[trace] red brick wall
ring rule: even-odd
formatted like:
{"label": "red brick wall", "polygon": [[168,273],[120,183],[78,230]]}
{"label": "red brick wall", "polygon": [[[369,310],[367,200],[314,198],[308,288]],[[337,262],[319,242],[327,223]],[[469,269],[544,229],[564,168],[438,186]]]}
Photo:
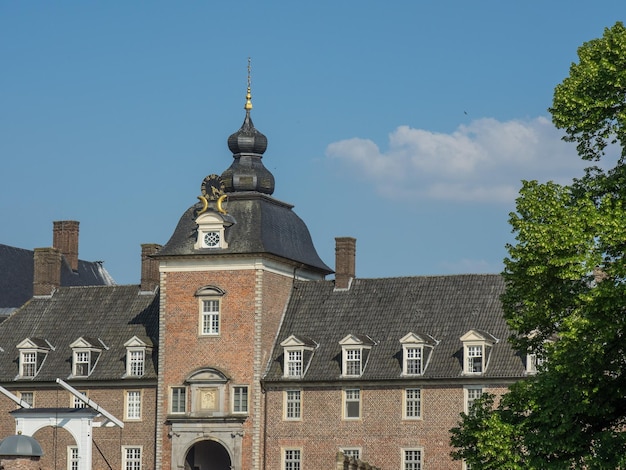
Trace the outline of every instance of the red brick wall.
{"label": "red brick wall", "polygon": [[[302,419],[298,421],[283,421],[283,390],[273,389],[266,392],[268,410],[267,437],[267,469],[281,469],[281,449],[285,447],[298,447],[302,449],[302,467],[333,470],[337,451],[342,447],[361,447],[361,458],[371,464],[386,470],[401,469],[401,448],[423,448],[424,468],[442,470],[461,470],[461,462],[452,460],[449,455],[452,449],[449,445],[449,429],[457,425],[464,406],[464,394],[462,386],[422,386],[421,396],[422,408],[422,420],[403,420],[403,387],[385,388],[361,387],[361,403],[362,417],[358,420],[342,420],[342,391],[338,388],[302,389]],[[488,387],[488,392],[501,394],[505,389]]]}
{"label": "red brick wall", "polygon": [[[255,462],[262,461],[261,450],[263,409],[258,380],[264,372],[291,287],[292,278],[268,272],[248,269],[199,272],[170,272],[163,275],[162,284],[165,329],[161,331],[163,349],[161,353],[161,381],[163,401],[161,408],[164,418],[169,413],[169,387],[182,385],[191,372],[202,367],[214,367],[230,378],[229,385],[249,385],[249,414],[244,426],[244,436],[242,446],[242,467],[246,469],[255,468]],[[226,293],[221,299],[220,335],[216,337],[198,335],[199,305],[195,293],[199,288],[208,285],[219,287]],[[170,440],[167,435],[168,430],[165,426],[162,430],[162,469],[169,469],[171,462]],[[226,393],[225,408],[230,411],[230,393]]]}

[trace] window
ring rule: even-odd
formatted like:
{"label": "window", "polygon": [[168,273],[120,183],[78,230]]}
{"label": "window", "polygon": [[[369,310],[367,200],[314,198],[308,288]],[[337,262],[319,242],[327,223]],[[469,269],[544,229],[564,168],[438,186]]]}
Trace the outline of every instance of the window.
{"label": "window", "polygon": [[36,352],[22,352],[22,371],[21,375],[24,377],[35,377],[37,370]]}
{"label": "window", "polygon": [[171,413],[186,413],[186,387],[172,387],[171,390],[171,408],[170,406]]}
{"label": "window", "polygon": [[344,392],[344,419],[360,419],[361,399],[360,389],[345,389]]}
{"label": "window", "polygon": [[362,374],[361,349],[346,349],[345,369],[344,376],[359,376]]}
{"label": "window", "polygon": [[32,407],[34,406],[34,392],[18,392],[18,397]]}
{"label": "window", "polygon": [[478,399],[482,396],[484,392],[482,387],[477,387],[471,386],[473,387],[465,387],[465,413],[471,413],[472,407],[477,399]]}
{"label": "window", "polygon": [[438,343],[433,337],[427,334],[410,332],[399,340],[403,350],[402,375],[411,376],[422,375],[426,368],[428,360],[433,349]]}
{"label": "window", "polygon": [[302,377],[302,350],[291,350],[286,352],[287,357],[286,360],[286,364],[287,376],[292,377]]}
{"label": "window", "polygon": [[418,388],[407,388],[404,392],[404,419],[417,419],[421,418],[421,390]]}
{"label": "window", "polygon": [[128,447],[124,446],[122,449],[123,466],[123,470],[142,470],[142,451],[141,447]]}
{"label": "window", "polygon": [[422,470],[422,449],[403,449],[403,455],[402,470]]}
{"label": "window", "polygon": [[220,319],[220,304],[219,300],[202,300],[201,327],[201,335],[219,335]]}
{"label": "window", "polygon": [[[222,202],[218,202],[218,212],[212,211],[201,211],[196,219],[196,223],[198,226],[197,233],[197,237],[193,248],[199,250],[206,249],[212,249],[227,248],[228,246],[225,235],[225,228],[229,227],[234,222],[230,219],[222,215],[226,213],[219,209],[223,209]],[[216,200],[216,193],[207,194],[205,197],[209,200]]]}
{"label": "window", "polygon": [[69,345],[73,352],[73,362],[72,375],[75,377],[88,377],[93,371],[101,353],[103,344],[102,341],[97,339],[83,336]]}
{"label": "window", "polygon": [[78,446],[67,446],[67,470],[79,470],[79,463]]}
{"label": "window", "polygon": [[301,449],[284,449],[284,455],[283,470],[301,470]]}
{"label": "window", "polygon": [[143,350],[129,350],[129,375],[139,377],[144,375],[144,370],[145,354]]}
{"label": "window", "polygon": [[283,347],[283,376],[287,378],[300,378],[305,375],[308,365],[318,344],[310,338],[299,337],[295,335],[291,335],[279,344]]}
{"label": "window", "polygon": [[485,331],[471,330],[460,338],[464,346],[464,359],[463,372],[467,374],[481,374],[485,372],[488,362],[489,353],[493,345],[500,341]]}
{"label": "window", "polygon": [[32,378],[36,377],[44,362],[47,356],[47,354],[52,348],[50,344],[45,340],[40,338],[27,338],[18,344],[17,347],[20,352],[19,361],[19,377],[24,378]]}
{"label": "window", "polygon": [[297,420],[301,419],[301,390],[286,390],[284,393],[284,418],[287,420]]}
{"label": "window", "polygon": [[422,347],[407,347],[405,352],[406,362],[406,375],[418,375],[422,374]]}
{"label": "window", "polygon": [[89,351],[83,351],[79,352],[74,352],[74,376],[88,376],[90,373],[89,367],[90,361],[90,355]]}
{"label": "window", "polygon": [[126,377],[142,377],[146,372],[146,359],[152,351],[152,341],[148,338],[141,338],[134,336],[123,345],[126,347]]}
{"label": "window", "polygon": [[355,459],[360,459],[361,452],[361,448],[340,448],[340,450],[344,455],[344,456]]}
{"label": "window", "polygon": [[235,386],[233,390],[233,413],[242,413],[240,414],[248,413],[248,386]]}
{"label": "window", "polygon": [[[71,398],[71,407],[74,408],[86,408],[87,404],[74,395],[72,393]],[[84,391],[79,392],[84,396],[87,397],[87,393],[88,392]]]}
{"label": "window", "polygon": [[466,368],[469,373],[481,373],[483,370],[483,346],[469,346],[466,348],[467,354],[467,363]]}
{"label": "window", "polygon": [[127,391],[126,394],[126,407],[125,407],[127,420],[141,420],[141,392],[137,390]]}
{"label": "window", "polygon": [[365,335],[354,335],[350,334],[342,339],[339,343],[342,348],[342,376],[347,377],[358,377],[363,374],[369,353],[371,347],[375,344],[373,340]]}

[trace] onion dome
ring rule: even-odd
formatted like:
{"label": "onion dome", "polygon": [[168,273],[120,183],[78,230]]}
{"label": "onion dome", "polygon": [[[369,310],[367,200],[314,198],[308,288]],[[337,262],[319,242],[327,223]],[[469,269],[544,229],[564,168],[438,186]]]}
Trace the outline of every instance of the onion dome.
{"label": "onion dome", "polygon": [[248,79],[248,84],[245,107],[246,115],[243,123],[240,129],[228,138],[228,146],[233,154],[234,161],[228,169],[222,173],[221,178],[224,183],[224,192],[229,193],[247,191],[254,191],[270,195],[274,192],[275,183],[273,174],[265,168],[261,160],[263,154],[267,148],[267,137],[255,128],[250,115],[252,107],[251,98],[250,73]]}

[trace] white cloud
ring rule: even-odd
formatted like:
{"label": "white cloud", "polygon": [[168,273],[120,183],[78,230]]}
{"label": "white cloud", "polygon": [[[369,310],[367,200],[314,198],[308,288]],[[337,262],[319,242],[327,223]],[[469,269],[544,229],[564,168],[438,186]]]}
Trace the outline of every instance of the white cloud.
{"label": "white cloud", "polygon": [[540,117],[530,120],[515,120],[503,122],[488,118],[476,120],[467,125],[461,125],[454,132],[447,134],[401,126],[390,134],[388,149],[384,152],[370,139],[353,138],[332,143],[326,149],[326,156],[342,162],[356,174],[375,183],[380,194],[391,199],[405,197],[460,201],[499,202],[511,202],[517,195],[523,179],[552,180],[566,184],[573,177],[582,175],[582,169],[587,165],[577,156],[575,145],[561,141],[562,132],[556,129],[546,117]]}

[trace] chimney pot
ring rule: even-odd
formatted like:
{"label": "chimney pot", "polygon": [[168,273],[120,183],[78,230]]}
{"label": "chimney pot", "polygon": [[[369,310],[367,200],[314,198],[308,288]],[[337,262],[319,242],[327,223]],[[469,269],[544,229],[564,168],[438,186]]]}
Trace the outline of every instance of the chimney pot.
{"label": "chimney pot", "polygon": [[356,239],[351,237],[335,237],[336,244],[335,277],[335,289],[348,289],[352,280],[355,276]]}

